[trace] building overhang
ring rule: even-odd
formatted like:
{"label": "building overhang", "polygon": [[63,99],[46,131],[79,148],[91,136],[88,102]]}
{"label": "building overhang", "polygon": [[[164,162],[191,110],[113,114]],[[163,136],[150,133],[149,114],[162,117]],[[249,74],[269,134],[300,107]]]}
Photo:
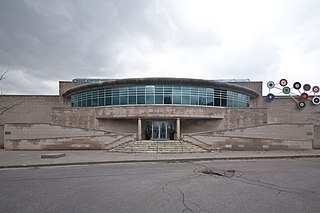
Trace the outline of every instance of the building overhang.
{"label": "building overhang", "polygon": [[213,80],[195,79],[183,78],[128,78],[126,79],[113,79],[101,82],[95,83],[90,83],[71,88],[62,94],[64,97],[68,98],[72,95],[82,92],[107,88],[118,86],[126,86],[149,85],[166,85],[189,86],[194,86],[209,87],[217,89],[221,89],[233,91],[242,93],[247,95],[251,97],[251,98],[255,98],[259,96],[259,93],[256,91],[247,87],[236,85],[231,83],[227,83]]}

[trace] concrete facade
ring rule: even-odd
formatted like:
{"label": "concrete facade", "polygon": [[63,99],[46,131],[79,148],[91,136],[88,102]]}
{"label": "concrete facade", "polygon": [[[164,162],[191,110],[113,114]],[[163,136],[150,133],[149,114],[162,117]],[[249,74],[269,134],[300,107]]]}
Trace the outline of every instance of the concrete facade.
{"label": "concrete facade", "polygon": [[[320,107],[309,103],[302,109],[298,109],[294,101],[289,97],[280,97],[268,102],[262,95],[262,82],[232,82],[226,83],[195,79],[149,78],[145,79],[124,79],[106,80],[99,82],[81,82],[67,81],[59,82],[59,96],[40,96],[6,95],[0,96],[0,109],[7,107],[11,108],[0,116],[0,146],[10,150],[27,149],[91,149],[122,150],[114,147],[121,146],[123,150],[129,150],[122,146],[130,143],[132,147],[137,141],[150,140],[150,131],[152,126],[152,134],[160,129],[160,125],[166,125],[165,130],[167,140],[173,140],[192,144],[209,151],[218,149],[237,150],[264,150],[287,149],[305,149],[320,148],[319,128],[320,124]],[[71,97],[81,92],[87,92],[121,86],[148,85],[157,84],[181,86],[202,86],[222,90],[234,91],[250,96],[249,107],[234,107],[216,106],[161,104],[122,105],[85,107],[71,107]]]}
{"label": "concrete facade", "polygon": [[59,100],[59,96],[38,96],[32,95],[28,96],[20,95],[0,95],[0,108],[2,109],[11,108],[1,114],[0,117],[0,147],[4,148],[3,147],[4,141],[4,124],[7,123],[30,123],[28,124],[35,123],[51,123],[52,117],[52,108],[55,107],[64,106]]}
{"label": "concrete facade", "polygon": [[56,150],[61,149],[110,149],[125,142],[134,140],[136,136],[133,134],[124,134],[106,131],[91,130],[85,129],[61,126],[46,124],[4,124],[5,136],[4,148],[8,150],[17,150],[21,149],[28,150],[40,150],[44,149],[48,150],[52,149]]}

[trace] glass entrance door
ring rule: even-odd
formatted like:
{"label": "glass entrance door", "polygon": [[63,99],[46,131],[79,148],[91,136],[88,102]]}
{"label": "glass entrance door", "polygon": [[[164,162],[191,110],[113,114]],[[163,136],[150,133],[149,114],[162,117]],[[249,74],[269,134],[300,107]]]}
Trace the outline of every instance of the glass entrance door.
{"label": "glass entrance door", "polygon": [[147,130],[149,130],[151,134],[149,135],[151,135],[150,139],[153,140],[170,140],[171,137],[172,139],[173,127],[172,122],[170,121],[151,121],[153,122],[148,122]]}

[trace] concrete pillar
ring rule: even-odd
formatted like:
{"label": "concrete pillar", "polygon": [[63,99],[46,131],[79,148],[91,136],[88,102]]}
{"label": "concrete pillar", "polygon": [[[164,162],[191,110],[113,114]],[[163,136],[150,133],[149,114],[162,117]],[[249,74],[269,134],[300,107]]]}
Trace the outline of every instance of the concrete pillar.
{"label": "concrete pillar", "polygon": [[180,118],[177,118],[176,125],[177,140],[180,140],[181,136],[180,127]]}
{"label": "concrete pillar", "polygon": [[141,127],[142,129],[141,125],[142,127],[141,122],[141,118],[138,118],[138,136],[137,134],[138,138],[138,141],[141,141],[142,131],[142,130]]}

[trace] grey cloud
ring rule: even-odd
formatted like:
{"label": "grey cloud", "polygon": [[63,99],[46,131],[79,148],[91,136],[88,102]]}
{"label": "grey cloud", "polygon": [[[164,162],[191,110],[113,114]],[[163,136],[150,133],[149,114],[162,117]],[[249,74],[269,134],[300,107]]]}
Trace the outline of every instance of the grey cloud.
{"label": "grey cloud", "polygon": [[295,1],[288,6],[288,11],[284,10],[281,22],[275,24],[274,31],[263,33],[246,48],[238,50],[226,45],[223,37],[218,30],[193,28],[180,13],[180,1],[120,0],[83,0],[75,1],[67,0],[61,1],[23,0],[1,0],[0,5],[0,66],[7,67],[11,69],[6,80],[0,83],[0,90],[6,90],[10,93],[33,94],[52,94],[57,93],[57,80],[70,80],[76,77],[120,77],[130,75],[131,69],[134,75],[149,76],[154,74],[152,70],[157,69],[142,57],[165,55],[171,52],[178,54],[178,61],[194,57],[194,68],[201,67],[192,74],[179,69],[176,73],[165,71],[156,74],[188,77],[199,76],[205,78],[246,78],[251,77],[263,80],[271,68],[276,70],[279,62],[279,46],[274,42],[275,38],[288,36],[295,33],[300,33],[305,52],[315,52],[319,50],[320,22],[318,11],[320,4],[315,1]]}

